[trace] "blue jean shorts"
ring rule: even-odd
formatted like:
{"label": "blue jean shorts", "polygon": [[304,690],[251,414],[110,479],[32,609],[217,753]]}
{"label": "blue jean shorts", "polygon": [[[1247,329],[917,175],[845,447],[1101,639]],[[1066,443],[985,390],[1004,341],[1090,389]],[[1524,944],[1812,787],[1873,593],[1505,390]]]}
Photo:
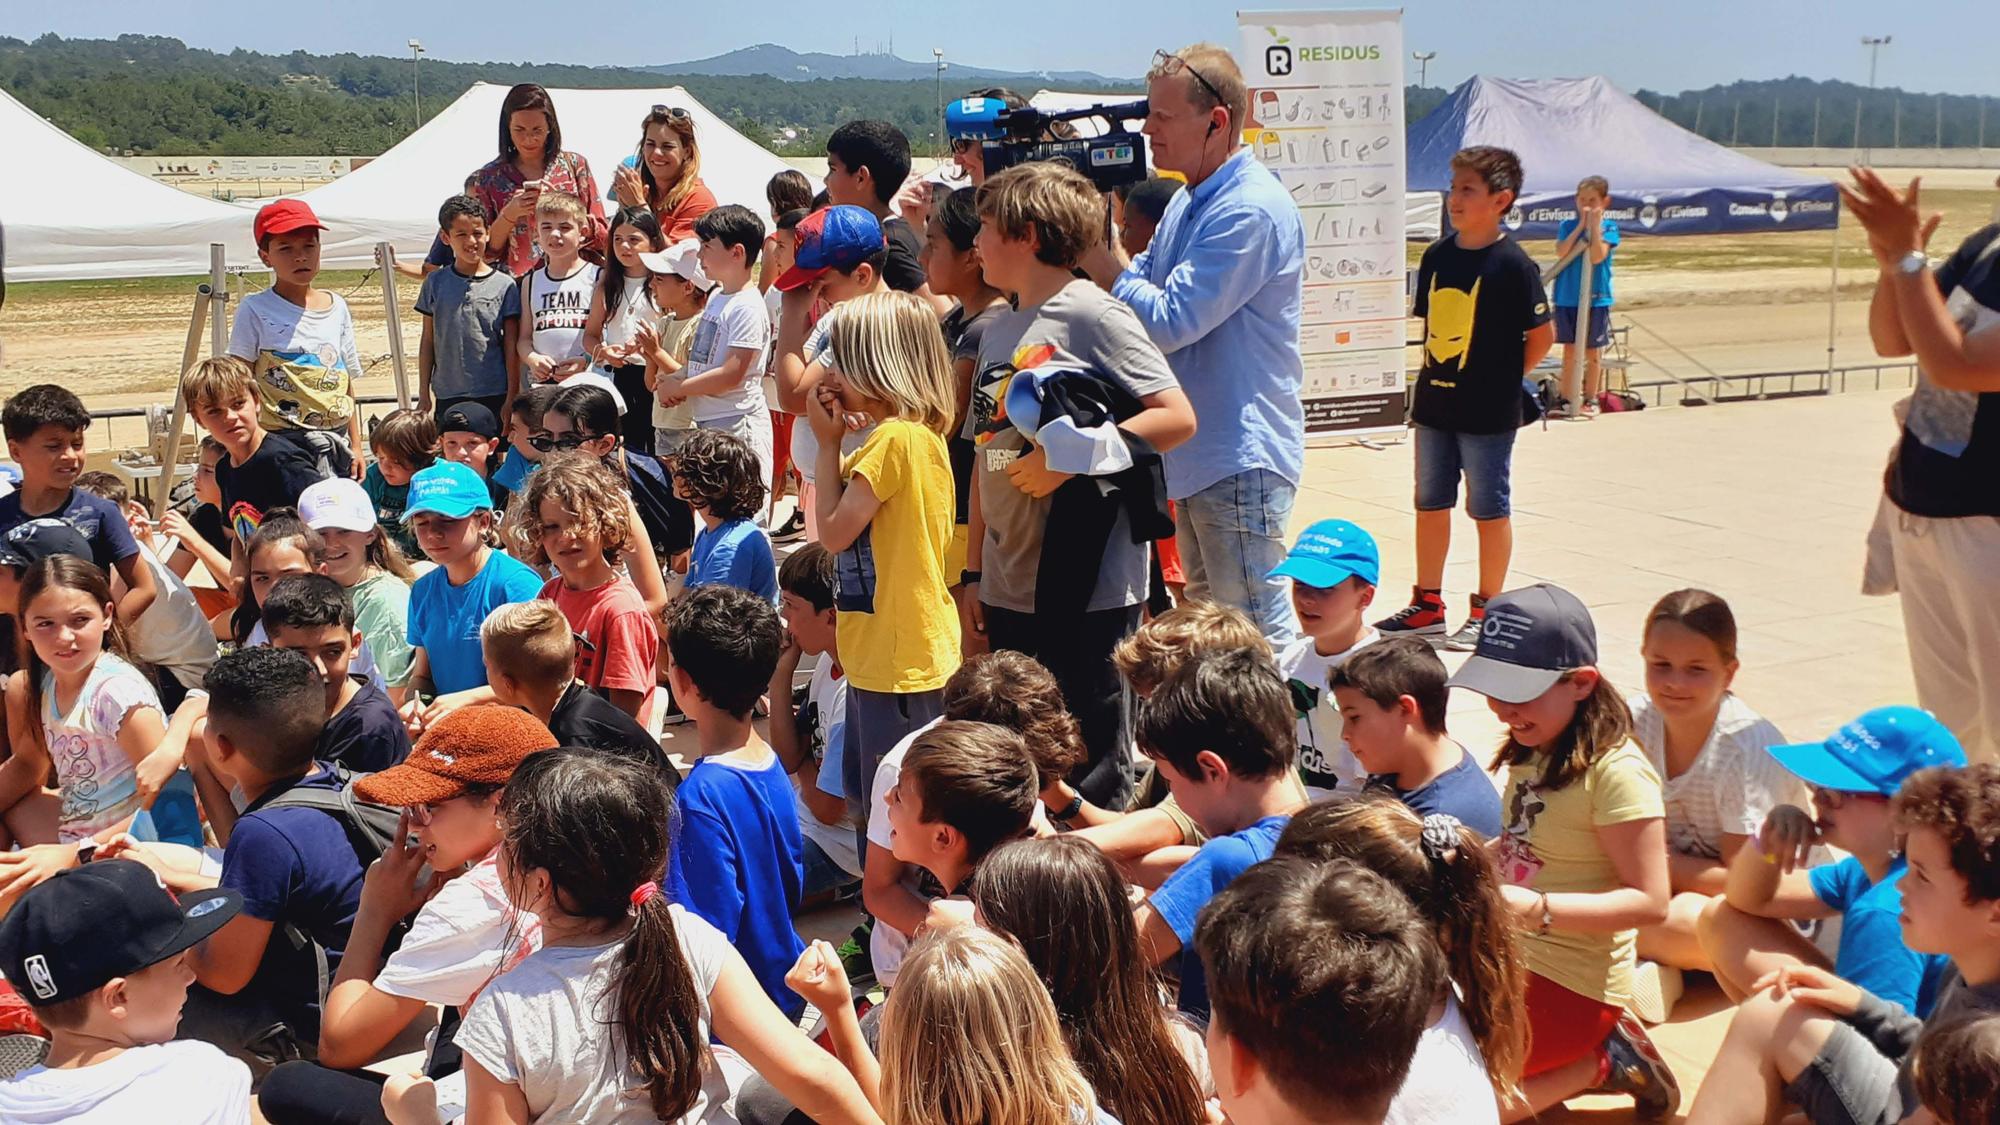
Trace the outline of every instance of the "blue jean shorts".
{"label": "blue jean shorts", "polygon": [[1477,521],[1505,518],[1511,514],[1511,457],[1516,435],[1514,430],[1491,434],[1471,434],[1437,429],[1418,424],[1415,428],[1415,506],[1418,511],[1444,511],[1456,507],[1459,477],[1463,474],[1466,484],[1468,514]]}

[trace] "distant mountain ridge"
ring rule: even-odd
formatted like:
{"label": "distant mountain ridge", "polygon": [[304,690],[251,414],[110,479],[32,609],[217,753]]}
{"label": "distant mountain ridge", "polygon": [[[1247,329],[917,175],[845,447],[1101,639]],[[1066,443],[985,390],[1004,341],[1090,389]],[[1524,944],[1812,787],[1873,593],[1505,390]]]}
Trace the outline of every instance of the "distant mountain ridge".
{"label": "distant mountain ridge", "polygon": [[[762,43],[702,59],[632,68],[668,75],[770,76],[789,81],[808,81],[816,79],[931,80],[935,73],[935,60],[907,60],[888,53],[860,53],[842,56],[818,52],[801,53],[776,44]],[[947,54],[946,84],[968,80],[1136,88],[1141,80],[1108,77],[1087,71],[1062,70],[1041,72],[1006,71],[960,64]]]}

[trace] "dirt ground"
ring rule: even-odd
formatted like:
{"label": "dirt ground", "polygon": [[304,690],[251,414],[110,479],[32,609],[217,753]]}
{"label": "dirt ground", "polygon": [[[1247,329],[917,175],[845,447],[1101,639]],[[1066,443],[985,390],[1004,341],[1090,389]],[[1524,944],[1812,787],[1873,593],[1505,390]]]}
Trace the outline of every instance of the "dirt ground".
{"label": "dirt ground", "polygon": [[[1619,252],[1617,323],[1630,326],[1631,378],[1638,381],[1719,373],[1813,368],[1827,362],[1832,239],[1826,231],[1775,235],[1631,239]],[[75,387],[97,409],[168,402],[186,335],[196,278],[26,284],[10,287],[0,326],[0,395],[37,382],[56,381]],[[356,272],[324,274],[323,285],[345,296],[353,310],[366,372],[357,389],[364,396],[394,393],[380,277]],[[1926,205],[1947,215],[1934,246],[1945,249],[1993,217],[1998,202],[1991,171],[1945,170],[1923,173]],[[1865,333],[1866,302],[1875,274],[1857,229],[1842,229],[1834,362],[1842,365],[1874,362]],[[412,382],[420,320],[411,310],[417,284],[400,278],[398,293]],[[105,446],[135,444],[143,437],[136,421],[111,420]],[[261,271],[248,271],[230,280],[237,298],[267,283]],[[1527,249],[1544,261],[1553,256],[1550,243],[1528,243]],[[1892,179],[1919,174],[1907,169],[1886,169]]]}

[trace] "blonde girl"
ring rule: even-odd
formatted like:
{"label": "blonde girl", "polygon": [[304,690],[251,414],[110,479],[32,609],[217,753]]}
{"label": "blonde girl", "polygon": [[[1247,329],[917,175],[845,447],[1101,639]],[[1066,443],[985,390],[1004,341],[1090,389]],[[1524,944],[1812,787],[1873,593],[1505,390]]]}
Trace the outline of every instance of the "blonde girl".
{"label": "blonde girl", "polygon": [[[954,493],[945,439],[956,414],[951,363],[934,313],[925,301],[907,293],[886,292],[858,297],[843,304],[830,336],[840,369],[827,371],[807,401],[808,419],[817,439],[817,528],[822,545],[835,555],[838,643],[849,685],[845,733],[849,803],[861,802],[880,757],[911,731],[942,713],[942,688],[960,661],[960,629],[944,563],[952,536]],[[844,459],[839,449],[849,414],[864,414],[878,421],[865,443]]]}
{"label": "blonde girl", "polygon": [[870,1052],[845,996],[846,979],[831,945],[821,940],[807,950],[789,980],[829,1014],[835,1053],[854,1074],[889,1125],[1080,1125],[1116,1125],[1099,1107],[1091,1087],[1071,1055],[1049,993],[1026,956],[1011,940],[975,924],[932,930],[914,946],[883,1009],[879,1055]]}

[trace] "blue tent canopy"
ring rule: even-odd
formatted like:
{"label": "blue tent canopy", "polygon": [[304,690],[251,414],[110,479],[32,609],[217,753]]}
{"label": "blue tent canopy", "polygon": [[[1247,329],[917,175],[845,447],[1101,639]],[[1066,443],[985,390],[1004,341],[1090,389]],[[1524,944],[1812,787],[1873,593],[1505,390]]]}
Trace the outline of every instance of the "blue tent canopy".
{"label": "blue tent canopy", "polygon": [[1516,80],[1474,76],[1407,132],[1408,189],[1449,192],[1451,155],[1469,145],[1493,145],[1512,149],[1522,159],[1526,183],[1506,222],[1509,230],[1528,238],[1553,238],[1558,221],[1575,217],[1574,193],[1579,179],[1600,174],[1612,185],[1612,204],[1607,213],[1626,235],[1698,234],[1831,229],[1838,220],[1838,198],[1833,182],[1750,158],[1673,124],[1603,78]]}

